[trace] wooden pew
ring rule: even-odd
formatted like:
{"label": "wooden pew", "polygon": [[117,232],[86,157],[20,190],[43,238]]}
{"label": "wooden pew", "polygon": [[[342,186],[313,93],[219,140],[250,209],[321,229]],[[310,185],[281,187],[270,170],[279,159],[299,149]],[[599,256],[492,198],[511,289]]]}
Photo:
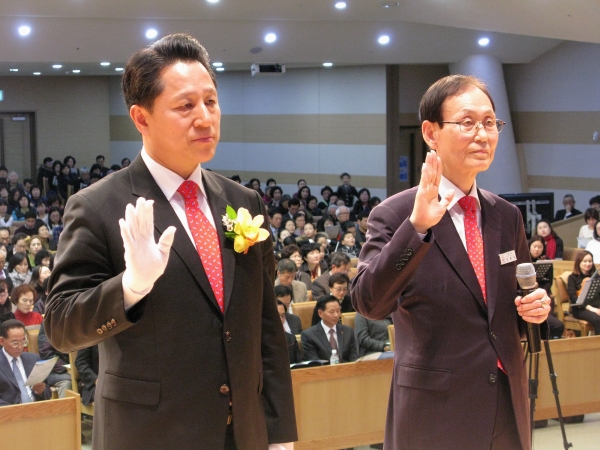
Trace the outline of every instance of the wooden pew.
{"label": "wooden pew", "polygon": [[81,415],[79,394],[74,397],[23,404],[0,407],[0,441],[3,449],[17,450],[22,449],[57,450],[81,450]]}

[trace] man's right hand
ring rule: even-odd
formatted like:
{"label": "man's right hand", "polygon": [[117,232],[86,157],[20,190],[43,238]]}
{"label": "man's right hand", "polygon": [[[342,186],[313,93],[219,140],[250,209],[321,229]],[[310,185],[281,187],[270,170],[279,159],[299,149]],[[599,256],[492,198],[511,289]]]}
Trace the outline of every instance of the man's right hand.
{"label": "man's right hand", "polygon": [[441,160],[433,150],[426,155],[426,159],[423,164],[420,182],[416,195],[412,214],[409,219],[416,231],[422,234],[426,234],[428,229],[437,224],[442,218],[446,211],[447,207],[452,200],[455,194],[454,190],[449,190],[440,201],[438,198],[438,191],[442,173],[442,169]]}
{"label": "man's right hand", "polygon": [[156,244],[154,236],[153,201],[139,197],[135,207],[131,204],[126,205],[125,219],[120,219],[119,223],[124,244],[124,253],[126,268],[123,278],[123,282],[134,294],[145,294],[151,289],[158,278],[163,274],[167,264],[176,229],[174,226],[167,227]]}

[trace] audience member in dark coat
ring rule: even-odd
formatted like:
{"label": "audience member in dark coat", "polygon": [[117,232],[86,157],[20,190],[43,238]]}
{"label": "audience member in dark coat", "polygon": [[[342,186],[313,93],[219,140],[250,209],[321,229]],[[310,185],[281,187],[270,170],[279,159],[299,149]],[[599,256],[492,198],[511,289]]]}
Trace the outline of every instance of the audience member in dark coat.
{"label": "audience member in dark coat", "polygon": [[83,404],[87,406],[94,401],[95,391],[99,368],[99,361],[98,346],[96,345],[78,351],[75,363],[77,369],[79,373],[79,388]]}

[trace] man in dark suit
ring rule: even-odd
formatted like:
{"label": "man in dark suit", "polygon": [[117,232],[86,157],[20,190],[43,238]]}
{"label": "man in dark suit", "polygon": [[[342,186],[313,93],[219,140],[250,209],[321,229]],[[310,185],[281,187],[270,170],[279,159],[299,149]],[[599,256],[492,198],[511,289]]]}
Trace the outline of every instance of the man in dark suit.
{"label": "man in dark suit", "polygon": [[358,312],[370,319],[383,319],[391,313],[395,327],[395,362],[385,436],[386,449],[531,449],[526,367],[521,346],[525,322],[542,323],[550,310],[547,294],[541,288],[522,298],[517,296],[516,265],[530,261],[521,214],[518,209],[495,195],[477,187],[475,177],[491,165],[503,122],[497,121],[493,102],[484,84],[474,77],[454,75],[440,80],[430,87],[421,101],[420,111],[424,139],[432,150],[426,157],[419,186],[392,196],[371,211],[369,218],[369,236],[361,252],[357,275],[353,281],[352,300]]}
{"label": "man in dark suit", "polygon": [[563,199],[563,203],[564,209],[559,210],[556,212],[554,220],[556,221],[563,220],[583,213],[575,208],[575,200],[572,194],[566,194]]}
{"label": "man in dark suit", "polygon": [[[205,49],[189,35],[170,35],[133,55],[123,73],[123,92],[132,120],[142,136],[143,150],[130,165],[70,197],[66,207],[63,230],[50,284],[45,325],[49,339],[60,352],[72,351],[99,344],[100,363],[95,408],[93,449],[140,450],[170,448],[184,449],[248,449],[287,448],[297,437],[286,344],[273,293],[274,257],[266,223],[256,230],[248,216],[267,215],[259,194],[200,166],[213,157],[219,137],[220,115],[215,79]],[[239,212],[240,224],[230,230],[240,239],[228,240],[222,219],[228,206]]]}
{"label": "man in dark suit", "polygon": [[358,352],[353,328],[338,323],[341,316],[341,307],[338,299],[333,296],[327,296],[318,301],[316,307],[321,321],[315,325],[302,332],[301,337],[302,346],[305,360],[329,360],[333,349],[337,349],[340,362],[354,362],[358,357]]}
{"label": "man in dark suit", "polygon": [[288,309],[291,302],[291,298],[292,292],[290,287],[279,285],[274,288],[278,311],[285,331],[293,335],[300,334],[302,331],[301,319],[297,315],[290,313]]}
{"label": "man in dark suit", "polygon": [[340,252],[334,252],[329,255],[329,262],[331,269],[315,279],[312,284],[312,298],[316,300],[326,295],[330,294],[329,280],[330,276],[336,273],[340,273],[347,274],[350,268],[351,262],[350,258],[347,254]]}
{"label": "man in dark suit", "polygon": [[22,351],[27,345],[26,330],[22,322],[14,319],[3,321],[0,327],[0,345],[2,349],[0,353],[0,406],[12,405],[50,399],[52,394],[49,388],[42,382],[29,387],[24,385],[39,358],[37,354]]}

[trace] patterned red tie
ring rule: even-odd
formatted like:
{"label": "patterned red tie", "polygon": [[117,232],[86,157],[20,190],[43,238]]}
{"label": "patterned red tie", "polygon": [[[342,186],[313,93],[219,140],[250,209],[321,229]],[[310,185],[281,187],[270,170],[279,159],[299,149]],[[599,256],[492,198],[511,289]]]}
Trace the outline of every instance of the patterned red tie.
{"label": "patterned red tie", "polygon": [[476,198],[469,196],[465,196],[457,201],[465,213],[464,220],[464,224],[467,248],[468,255],[480,285],[484,299],[487,303],[484,259],[483,244],[482,238],[477,224],[476,205]]}
{"label": "patterned red tie", "polygon": [[185,204],[185,210],[189,227],[195,241],[197,250],[221,311],[224,312],[224,295],[223,280],[222,261],[218,233],[201,210],[197,198],[199,187],[194,181],[187,180],[183,182],[177,191],[183,196]]}

